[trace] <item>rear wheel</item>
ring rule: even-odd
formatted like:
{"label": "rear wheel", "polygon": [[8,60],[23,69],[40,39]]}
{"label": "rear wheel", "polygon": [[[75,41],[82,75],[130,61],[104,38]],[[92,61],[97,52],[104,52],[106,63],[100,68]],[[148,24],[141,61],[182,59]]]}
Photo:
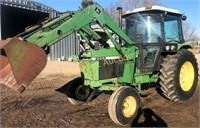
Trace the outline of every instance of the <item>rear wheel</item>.
{"label": "rear wheel", "polygon": [[78,105],[83,104],[92,100],[94,96],[94,90],[87,86],[85,86],[83,85],[83,81],[81,77],[79,78],[74,79],[70,85],[68,85],[67,92],[68,100],[71,104],[76,105]]}
{"label": "rear wheel", "polygon": [[190,98],[194,93],[197,85],[198,77],[198,69],[196,59],[192,53],[190,51],[186,50],[180,50],[179,52],[174,55],[170,55],[165,58],[160,71],[161,73],[159,77],[160,77],[160,81],[161,89],[164,95],[169,99],[173,101],[186,100]]}
{"label": "rear wheel", "polygon": [[138,93],[134,88],[126,86],[121,86],[123,87],[118,88],[111,96],[109,100],[108,106],[108,110],[110,118],[114,121],[117,125],[124,126],[130,125],[133,121],[138,116],[139,112],[141,109],[141,102],[140,97]]}

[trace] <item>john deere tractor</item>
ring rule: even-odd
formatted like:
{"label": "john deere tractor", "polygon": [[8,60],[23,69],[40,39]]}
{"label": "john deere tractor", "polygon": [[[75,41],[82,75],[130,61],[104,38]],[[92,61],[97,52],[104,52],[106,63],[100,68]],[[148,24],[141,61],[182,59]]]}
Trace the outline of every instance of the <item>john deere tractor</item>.
{"label": "john deere tractor", "polygon": [[[70,34],[75,32],[82,38],[80,45],[83,51],[78,55],[71,56],[71,60],[79,62],[81,71],[81,78],[75,79],[66,91],[70,103],[78,105],[92,100],[95,91],[104,91],[113,92],[108,103],[108,112],[112,120],[117,124],[121,126],[125,126],[131,124],[141,110],[142,104],[139,96],[144,93],[144,89],[146,85],[154,83],[161,89],[164,96],[173,101],[183,101],[188,99],[194,94],[198,78],[198,70],[196,60],[194,56],[188,49],[193,47],[189,44],[185,44],[182,31],[182,20],[186,20],[186,16],[176,10],[166,8],[157,6],[151,6],[137,9],[124,13],[123,17],[126,21],[126,27],[125,32],[114,22],[101,6],[91,1],[83,4],[83,9],[74,12],[66,13],[61,16],[51,20],[47,20],[37,25],[28,28],[21,34],[14,38],[8,39],[0,42],[1,53],[0,62],[1,60],[0,82],[19,92],[23,92],[36,76],[42,71],[46,64],[49,51],[49,47]],[[98,32],[96,28],[100,30]]]}

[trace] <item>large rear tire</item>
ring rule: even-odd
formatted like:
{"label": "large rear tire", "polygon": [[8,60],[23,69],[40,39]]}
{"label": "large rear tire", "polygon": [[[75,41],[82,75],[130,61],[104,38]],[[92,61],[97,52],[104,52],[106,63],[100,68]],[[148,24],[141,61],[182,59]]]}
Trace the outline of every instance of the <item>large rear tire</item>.
{"label": "large rear tire", "polygon": [[136,119],[136,118],[141,110],[141,102],[140,97],[138,93],[134,88],[126,86],[121,86],[123,87],[118,88],[111,96],[109,100],[108,106],[108,110],[110,118],[118,125],[120,126],[124,126],[131,125],[134,119]]}
{"label": "large rear tire", "polygon": [[83,104],[92,100],[94,96],[94,92],[95,94],[94,90],[89,87],[84,85],[83,83],[83,79],[80,77],[75,79],[70,83],[72,84],[68,85],[67,90],[68,101],[72,104],[75,105],[79,105]]}
{"label": "large rear tire", "polygon": [[193,96],[194,93],[197,85],[198,77],[198,64],[197,64],[195,56],[189,51],[187,50],[181,50],[174,55],[169,55],[165,58],[160,71],[160,77],[159,75],[160,81],[160,83],[162,92],[166,97],[167,98],[173,101],[183,101],[188,99]]}

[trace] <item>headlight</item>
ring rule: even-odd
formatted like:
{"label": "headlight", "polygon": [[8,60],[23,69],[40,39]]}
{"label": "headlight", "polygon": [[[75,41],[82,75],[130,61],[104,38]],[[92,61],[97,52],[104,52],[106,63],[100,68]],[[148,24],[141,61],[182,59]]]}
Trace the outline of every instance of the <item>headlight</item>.
{"label": "headlight", "polygon": [[165,50],[168,51],[170,50],[170,46],[168,44],[166,47],[165,45]]}
{"label": "headlight", "polygon": [[171,48],[172,51],[176,50],[176,45],[172,45]]}
{"label": "headlight", "polygon": [[175,45],[166,45],[165,48],[166,51],[173,51],[177,49],[177,46]]}

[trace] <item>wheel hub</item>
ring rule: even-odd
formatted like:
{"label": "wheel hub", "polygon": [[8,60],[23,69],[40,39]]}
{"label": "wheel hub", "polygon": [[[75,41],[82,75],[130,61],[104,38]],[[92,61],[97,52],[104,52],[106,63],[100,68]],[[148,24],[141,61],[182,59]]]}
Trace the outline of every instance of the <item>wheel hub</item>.
{"label": "wheel hub", "polygon": [[192,88],[195,76],[194,68],[191,62],[188,61],[184,63],[181,68],[180,73],[179,79],[181,88],[185,91],[188,91]]}
{"label": "wheel hub", "polygon": [[122,104],[122,114],[127,118],[129,118],[133,116],[136,110],[137,106],[136,99],[134,97],[130,96],[129,96],[125,98]]}

